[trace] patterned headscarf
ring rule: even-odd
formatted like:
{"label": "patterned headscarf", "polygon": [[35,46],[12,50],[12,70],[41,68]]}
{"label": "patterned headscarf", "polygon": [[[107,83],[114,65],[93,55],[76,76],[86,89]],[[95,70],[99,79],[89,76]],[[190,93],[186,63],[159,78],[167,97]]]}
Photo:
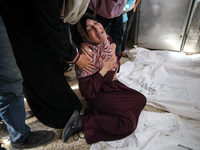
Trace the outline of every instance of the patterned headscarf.
{"label": "patterned headscarf", "polygon": [[[89,14],[85,14],[81,19],[78,25],[78,30],[83,39],[88,46],[89,48],[94,54],[92,57],[92,61],[95,65],[95,69],[94,67],[93,71],[87,72],[79,68],[77,69],[78,73],[78,77],[80,78],[88,76],[93,74],[97,72],[101,69],[102,65],[102,62],[106,55],[109,60],[111,58],[113,54],[111,48],[110,42],[107,38],[103,43],[100,44],[97,44],[92,41],[86,32],[86,30],[82,28],[82,27],[81,23],[82,25],[85,21],[85,24],[87,19],[92,19],[98,21],[98,20],[91,15]],[[117,70],[118,66],[118,65],[117,61],[115,65],[110,71],[114,71]]]}

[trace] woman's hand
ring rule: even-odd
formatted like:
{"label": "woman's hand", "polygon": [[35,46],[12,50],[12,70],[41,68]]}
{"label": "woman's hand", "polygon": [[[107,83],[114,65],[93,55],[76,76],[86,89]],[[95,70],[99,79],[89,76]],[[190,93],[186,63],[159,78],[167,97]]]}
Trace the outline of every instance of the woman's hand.
{"label": "woman's hand", "polygon": [[87,72],[92,71],[94,68],[94,64],[91,59],[91,58],[86,55],[80,55],[80,56],[76,63],[79,68]]}
{"label": "woman's hand", "polygon": [[108,60],[107,61],[107,56],[103,59],[102,63],[102,67],[100,71],[99,72],[103,77],[107,72],[113,68],[117,60],[117,57],[115,55],[111,55],[113,56]]}
{"label": "woman's hand", "polygon": [[125,6],[123,9],[124,12],[122,13],[126,14],[127,12],[127,10]]}
{"label": "woman's hand", "polygon": [[114,55],[116,51],[116,44],[114,43],[111,44],[111,49],[113,53]]}
{"label": "woman's hand", "polygon": [[114,80],[112,81],[117,80],[117,76],[116,76],[118,69],[116,69],[113,79]]}
{"label": "woman's hand", "polygon": [[137,6],[134,6],[133,11],[135,13]]}
{"label": "woman's hand", "polygon": [[87,55],[91,57],[95,54],[94,53],[90,51],[89,52],[89,48],[86,43],[82,43],[80,49],[81,53],[85,55]]}

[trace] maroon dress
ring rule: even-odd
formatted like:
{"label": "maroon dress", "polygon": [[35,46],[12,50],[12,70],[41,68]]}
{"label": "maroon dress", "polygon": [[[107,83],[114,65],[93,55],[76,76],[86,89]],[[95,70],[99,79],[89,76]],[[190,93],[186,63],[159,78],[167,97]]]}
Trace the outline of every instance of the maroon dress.
{"label": "maroon dress", "polygon": [[86,140],[89,144],[98,142],[99,141],[109,141],[121,139],[133,133],[137,126],[139,116],[146,103],[146,99],[144,95],[134,90],[129,88],[117,80],[113,81],[113,77],[115,72],[109,71],[104,77],[98,72],[92,75],[85,77],[79,79],[79,85],[80,91],[82,95],[87,101],[87,107],[86,112],[82,119],[83,130]]}

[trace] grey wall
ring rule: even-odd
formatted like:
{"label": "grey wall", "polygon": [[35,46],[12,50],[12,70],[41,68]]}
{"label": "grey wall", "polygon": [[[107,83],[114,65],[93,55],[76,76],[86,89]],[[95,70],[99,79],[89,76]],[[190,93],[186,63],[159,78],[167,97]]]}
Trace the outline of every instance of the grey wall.
{"label": "grey wall", "polygon": [[199,53],[200,45],[200,36],[199,32],[200,28],[200,15],[199,6],[200,0],[142,0],[139,6],[136,14],[135,14],[133,23],[129,38],[133,39],[133,43],[141,47],[152,49],[169,50],[173,50],[177,51],[186,50],[186,47],[189,47]]}

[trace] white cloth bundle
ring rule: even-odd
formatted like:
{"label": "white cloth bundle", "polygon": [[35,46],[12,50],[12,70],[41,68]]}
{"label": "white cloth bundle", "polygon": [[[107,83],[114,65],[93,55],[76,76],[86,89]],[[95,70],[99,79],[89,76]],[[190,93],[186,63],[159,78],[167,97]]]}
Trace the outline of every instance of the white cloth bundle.
{"label": "white cloth bundle", "polygon": [[91,0],[68,0],[65,10],[64,18],[63,21],[64,23],[67,22],[70,24],[72,24],[72,25],[77,23],[83,15],[85,12],[87,8],[90,1]]}
{"label": "white cloth bundle", "polygon": [[189,56],[184,53],[168,51],[161,51],[157,50],[155,51],[151,51],[147,49],[141,48],[137,48],[129,51],[128,56],[133,59],[133,61],[129,61],[124,64],[120,66],[120,71],[117,75],[117,78],[123,83],[129,87],[134,89],[140,92],[145,95],[148,101],[148,104],[160,109],[165,110],[178,115],[199,120],[200,120],[200,91],[199,93],[200,85],[200,55],[197,54]]}

